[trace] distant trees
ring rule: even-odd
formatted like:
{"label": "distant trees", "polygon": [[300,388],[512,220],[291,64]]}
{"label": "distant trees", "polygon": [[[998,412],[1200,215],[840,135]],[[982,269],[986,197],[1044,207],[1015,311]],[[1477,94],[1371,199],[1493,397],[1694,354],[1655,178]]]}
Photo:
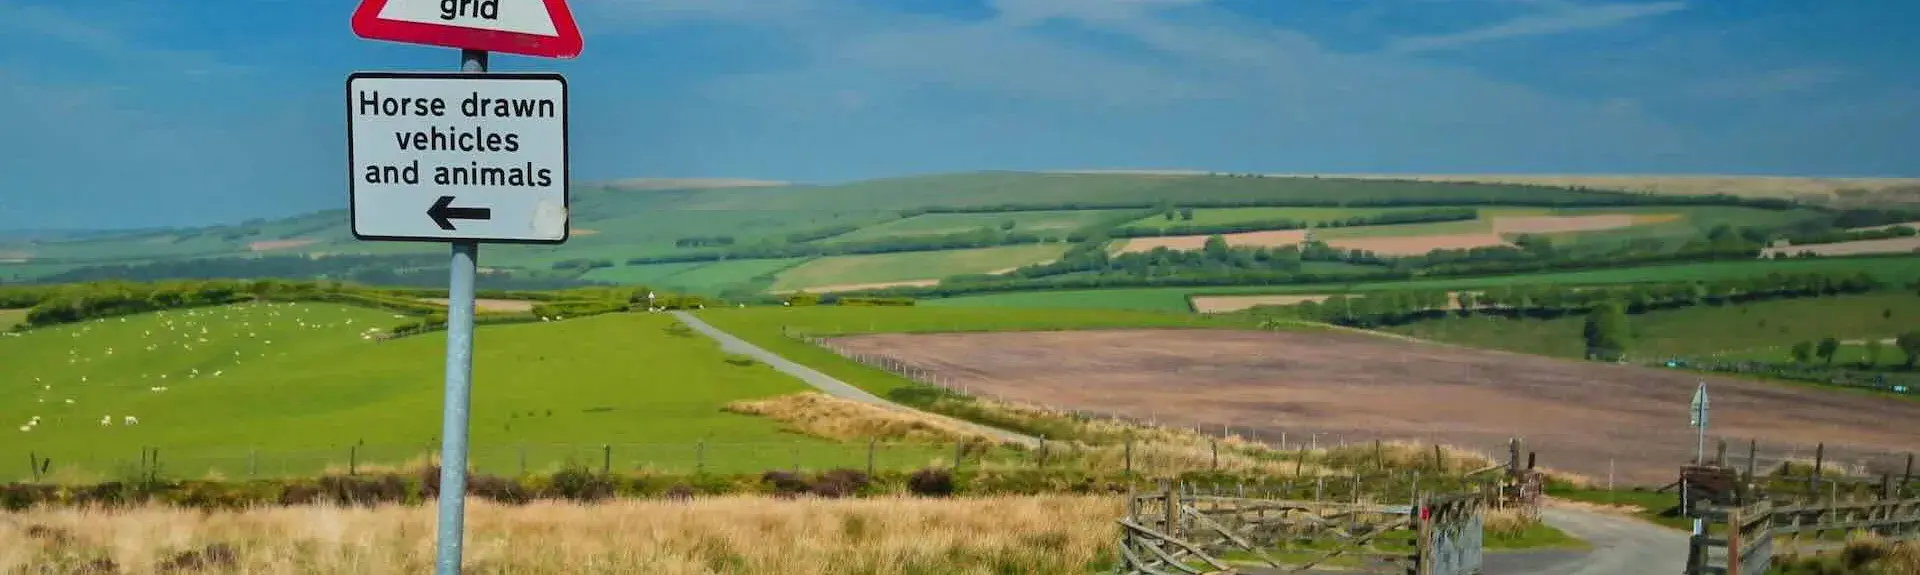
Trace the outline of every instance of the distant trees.
{"label": "distant trees", "polygon": [[1615,301],[1606,301],[1597,305],[1588,313],[1584,327],[1584,336],[1586,343],[1588,359],[1603,361],[1617,361],[1624,358],[1631,335],[1628,321],[1623,305]]}
{"label": "distant trees", "polygon": [[1809,363],[1813,357],[1814,349],[1814,344],[1809,341],[1801,341],[1793,345],[1790,350],[1790,355],[1795,363],[1804,364]]}
{"label": "distant trees", "polygon": [[693,236],[677,238],[674,245],[681,248],[696,247],[719,247],[730,246],[735,243],[735,237],[728,235],[716,235],[714,236]]}
{"label": "distant trees", "polygon": [[1830,336],[1821,339],[1817,345],[1815,352],[1828,366],[1831,366],[1839,348],[1839,341],[1835,338]]}
{"label": "distant trees", "polygon": [[[1867,274],[1807,274],[1776,274],[1739,280],[1634,284],[1614,286],[1499,285],[1473,293],[1458,293],[1465,311],[1506,316],[1549,318],[1591,312],[1604,305],[1618,306],[1623,314],[1707,304],[1760,301],[1771,299],[1864,293],[1883,286]],[[1303,318],[1358,327],[1397,325],[1441,316],[1427,311],[1447,309],[1447,292],[1436,290],[1365,292],[1348,299],[1369,302],[1338,313],[1329,313],[1330,301],[1320,304],[1295,304],[1295,313]],[[1406,302],[1420,302],[1418,308],[1410,308]]]}
{"label": "distant trees", "polygon": [[1194,212],[1192,208],[1183,208],[1179,210],[1180,214],[1180,219],[1183,221],[1192,221]]}
{"label": "distant trees", "polygon": [[1920,331],[1913,331],[1902,334],[1896,338],[1896,346],[1905,356],[1904,367],[1909,370],[1915,369],[1916,362],[1920,362]]}

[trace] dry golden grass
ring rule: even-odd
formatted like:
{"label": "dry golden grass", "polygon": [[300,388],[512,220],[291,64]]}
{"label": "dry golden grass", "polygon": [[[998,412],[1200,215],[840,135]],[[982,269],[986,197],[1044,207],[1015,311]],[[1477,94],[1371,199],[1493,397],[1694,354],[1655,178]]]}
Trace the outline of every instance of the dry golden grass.
{"label": "dry golden grass", "polygon": [[1851,533],[1844,548],[1819,554],[1797,554],[1791,545],[1776,548],[1775,564],[1800,565],[1800,570],[1791,572],[1818,573],[1858,573],[1868,575],[1920,575],[1920,541],[1900,541],[1865,532]]}
{"label": "dry golden grass", "polygon": [[918,442],[942,442],[959,441],[998,442],[995,438],[968,428],[942,416],[927,413],[890,409],[813,392],[804,392],[764,399],[734,401],[724,407],[725,411],[766,417],[787,424],[792,431],[838,440],[862,439],[866,438]]}
{"label": "dry golden grass", "polygon": [[[1119,497],[1039,496],[948,500],[899,498],[844,500],[723,497],[685,501],[623,500],[594,505],[543,502],[513,507],[470,499],[466,521],[466,572],[531,574],[860,573],[1078,573],[1110,551],[1114,519],[1123,512]],[[155,507],[110,511],[70,509],[29,511],[0,517],[0,573],[26,573],[44,565],[60,573],[105,557],[126,573],[153,573],[183,553],[220,544],[231,550],[231,565],[221,566],[226,552],[202,553],[215,558],[207,568],[177,572],[413,574],[432,571],[434,507],[341,508],[304,506],[212,514]]]}

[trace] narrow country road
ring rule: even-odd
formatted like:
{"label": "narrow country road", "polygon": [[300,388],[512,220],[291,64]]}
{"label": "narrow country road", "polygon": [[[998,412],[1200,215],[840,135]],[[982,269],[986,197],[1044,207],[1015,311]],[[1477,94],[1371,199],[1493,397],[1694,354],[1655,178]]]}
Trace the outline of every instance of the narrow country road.
{"label": "narrow country road", "polygon": [[[1625,516],[1547,503],[1541,510],[1546,523],[1590,544],[1592,550],[1568,551],[1495,552],[1485,555],[1484,572],[1488,575],[1630,575],[1680,573],[1684,567],[1687,534]],[[918,411],[873,395],[833,377],[787,359],[716,328],[687,312],[673,311],[673,316],[701,334],[718,342],[725,351],[749,356],[794,377],[827,394],[891,409]],[[949,418],[958,424],[1013,442],[1037,446],[1038,440],[1029,436]],[[1264,573],[1258,569],[1247,569],[1247,573]]]}
{"label": "narrow country road", "polygon": [[[924,412],[883,399],[833,377],[787,359],[723,331],[684,311],[672,311],[672,315],[699,333],[718,342],[724,351],[745,355],[769,365],[778,371],[790,375],[823,392],[836,397],[857,401],[885,408],[907,411],[941,417],[945,416]],[[1005,441],[1036,447],[1040,443],[1037,438],[947,417],[954,424],[997,437]]]}

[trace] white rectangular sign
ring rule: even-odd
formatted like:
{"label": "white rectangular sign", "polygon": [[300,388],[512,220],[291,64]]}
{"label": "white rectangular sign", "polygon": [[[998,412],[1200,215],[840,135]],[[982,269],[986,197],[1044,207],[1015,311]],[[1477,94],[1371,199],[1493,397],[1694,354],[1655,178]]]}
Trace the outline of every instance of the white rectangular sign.
{"label": "white rectangular sign", "polygon": [[497,243],[564,243],[570,235],[567,94],[565,78],[557,74],[512,74],[359,72],[349,76],[347,87],[351,219],[354,236],[363,240],[418,241],[473,241]]}

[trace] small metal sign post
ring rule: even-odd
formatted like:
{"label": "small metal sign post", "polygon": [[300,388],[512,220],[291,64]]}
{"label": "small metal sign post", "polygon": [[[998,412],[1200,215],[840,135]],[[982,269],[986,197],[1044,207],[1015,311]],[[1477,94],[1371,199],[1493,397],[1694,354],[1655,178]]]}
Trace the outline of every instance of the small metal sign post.
{"label": "small metal sign post", "polygon": [[480,243],[561,244],[570,237],[570,185],[566,81],[559,74],[487,74],[489,50],[549,58],[575,58],[582,47],[581,37],[564,0],[364,0],[352,17],[353,32],[362,38],[461,48],[461,73],[353,73],[347,78],[349,197],[353,234],[360,240],[448,242],[451,246],[443,423],[438,496],[435,574],[456,575],[461,571],[472,372],[477,261]]}

